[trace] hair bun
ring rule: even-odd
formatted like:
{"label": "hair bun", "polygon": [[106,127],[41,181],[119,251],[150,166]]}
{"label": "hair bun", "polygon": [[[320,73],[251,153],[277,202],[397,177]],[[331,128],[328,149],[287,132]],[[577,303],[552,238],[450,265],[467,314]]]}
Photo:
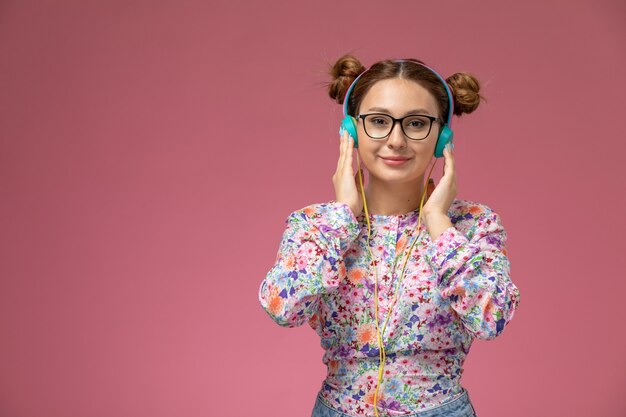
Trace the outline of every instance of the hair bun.
{"label": "hair bun", "polygon": [[478,108],[481,99],[485,99],[479,94],[480,84],[477,78],[470,73],[460,72],[461,73],[456,73],[447,78],[446,80],[453,94],[454,102],[454,114],[458,116],[471,113]]}
{"label": "hair bun", "polygon": [[334,65],[330,68],[329,73],[333,79],[328,85],[328,95],[339,104],[343,104],[344,99],[348,89],[357,76],[366,70],[366,69],[358,59],[352,55],[346,54],[338,59]]}

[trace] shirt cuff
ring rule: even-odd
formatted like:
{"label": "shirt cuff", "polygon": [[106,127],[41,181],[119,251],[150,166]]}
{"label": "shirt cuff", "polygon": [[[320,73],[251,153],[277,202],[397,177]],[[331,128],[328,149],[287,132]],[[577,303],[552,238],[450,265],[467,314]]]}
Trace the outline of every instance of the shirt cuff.
{"label": "shirt cuff", "polygon": [[317,228],[326,239],[335,243],[339,248],[340,253],[343,254],[360,233],[360,226],[353,212],[347,204],[333,201],[332,202],[310,206],[303,209],[311,224]]}
{"label": "shirt cuff", "polygon": [[429,246],[426,251],[425,256],[438,275],[438,285],[443,286],[448,285],[451,278],[458,271],[462,268],[464,264],[474,256],[480,249],[477,245],[471,244],[467,237],[453,226],[447,229],[434,241]]}

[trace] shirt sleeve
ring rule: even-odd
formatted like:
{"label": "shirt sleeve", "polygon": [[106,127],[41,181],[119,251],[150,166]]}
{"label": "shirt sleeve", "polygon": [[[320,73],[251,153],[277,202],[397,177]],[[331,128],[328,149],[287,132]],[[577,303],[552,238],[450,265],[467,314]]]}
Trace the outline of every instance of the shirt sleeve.
{"label": "shirt sleeve", "polygon": [[437,274],[439,291],[442,297],[450,299],[453,310],[457,313],[466,329],[477,339],[489,340],[498,336],[513,317],[520,300],[520,292],[510,278],[510,265],[505,247],[506,233],[502,226],[500,216],[492,210],[488,209],[476,218],[475,222],[466,235],[454,227],[447,228],[428,248],[426,255]]}
{"label": "shirt sleeve", "polygon": [[320,296],[331,291],[338,286],[341,278],[345,276],[344,253],[359,233],[359,225],[349,206],[343,203],[331,202],[307,207],[291,214],[287,220],[287,227],[282,236],[275,263],[261,284],[258,295],[261,305],[271,318],[281,326],[290,327],[299,326],[308,321],[317,310]]}

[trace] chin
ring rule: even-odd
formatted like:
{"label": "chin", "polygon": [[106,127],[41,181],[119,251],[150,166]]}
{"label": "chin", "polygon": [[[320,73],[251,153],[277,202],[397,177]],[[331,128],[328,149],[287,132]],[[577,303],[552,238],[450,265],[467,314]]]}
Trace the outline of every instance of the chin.
{"label": "chin", "polygon": [[399,172],[394,173],[384,172],[370,173],[371,176],[382,182],[392,184],[402,184],[406,183],[415,182],[421,177],[413,173]]}

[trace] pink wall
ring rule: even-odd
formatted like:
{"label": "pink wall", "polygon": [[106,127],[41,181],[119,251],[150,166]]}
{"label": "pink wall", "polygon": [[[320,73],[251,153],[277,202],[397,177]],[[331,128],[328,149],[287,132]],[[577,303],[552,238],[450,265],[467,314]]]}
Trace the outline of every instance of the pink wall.
{"label": "pink wall", "polygon": [[459,197],[482,201],[500,213],[508,233],[513,279],[523,294],[516,318],[498,340],[474,343],[463,379],[480,417],[565,416],[623,416],[626,412],[624,297],[624,175],[618,172],[625,151],[623,122],[626,6],[618,1],[397,1],[384,6],[378,1],[255,2],[159,1],[40,1],[2,1],[0,15],[0,416],[14,417],[308,416],[324,374],[318,338],[310,328],[284,329],[271,322],[257,302],[257,288],[273,262],[287,214],[306,205],[334,198],[331,180],[338,153],[337,130],[342,110],[324,95],[326,63],[351,50],[367,64],[386,57],[418,57],[447,75],[467,69],[481,78],[488,101],[477,112],[455,123]]}

